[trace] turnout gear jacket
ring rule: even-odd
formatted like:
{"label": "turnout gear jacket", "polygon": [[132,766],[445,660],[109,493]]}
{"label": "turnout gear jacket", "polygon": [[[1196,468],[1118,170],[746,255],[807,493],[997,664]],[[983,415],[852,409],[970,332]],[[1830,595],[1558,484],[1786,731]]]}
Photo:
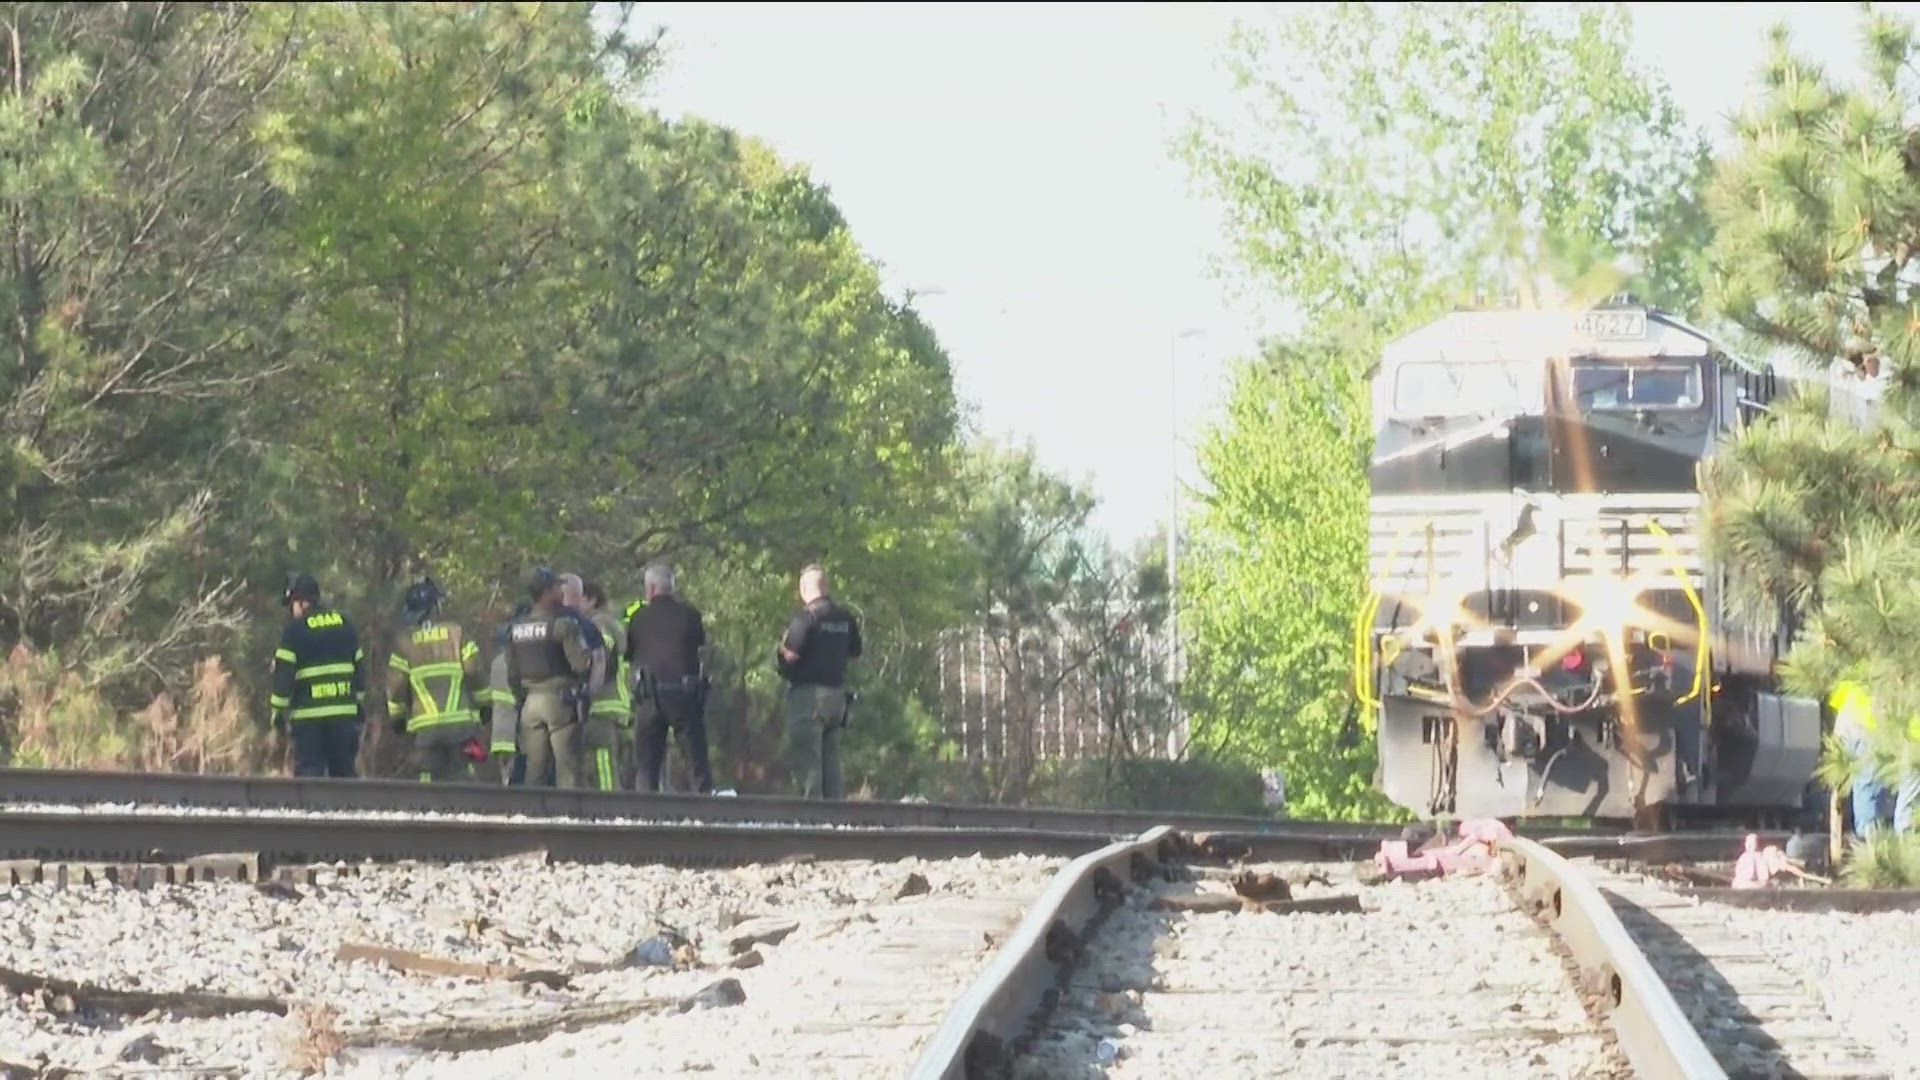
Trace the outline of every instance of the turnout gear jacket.
{"label": "turnout gear jacket", "polygon": [[486,692],[490,695],[491,712],[490,753],[497,755],[510,755],[518,750],[518,712],[515,698],[508,681],[508,658],[506,649],[502,648],[491,662],[489,676],[490,686]]}
{"label": "turnout gear jacket", "polygon": [[365,689],[361,663],[364,657],[354,625],[341,614],[327,607],[315,607],[304,616],[287,622],[274,658],[271,710],[293,722],[313,720],[358,719],[361,713],[360,695]]}
{"label": "turnout gear jacket", "polygon": [[631,694],[627,678],[623,677],[622,657],[626,650],[626,630],[612,611],[602,607],[589,617],[604,640],[606,670],[604,678],[591,700],[590,715],[608,717],[624,725],[631,717]]}
{"label": "turnout gear jacket", "polygon": [[428,622],[411,631],[397,643],[389,659],[387,686],[389,716],[397,724],[404,720],[408,733],[444,725],[475,722],[484,687],[477,644],[467,639],[459,624],[451,622]]}

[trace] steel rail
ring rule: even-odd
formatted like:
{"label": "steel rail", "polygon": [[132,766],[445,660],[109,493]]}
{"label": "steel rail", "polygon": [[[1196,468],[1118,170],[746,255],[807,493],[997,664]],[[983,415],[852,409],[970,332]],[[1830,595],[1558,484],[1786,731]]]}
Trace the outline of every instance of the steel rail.
{"label": "steel rail", "polygon": [[448,813],[583,819],[622,818],[659,821],[762,822],[846,826],[1048,830],[1131,836],[1161,823],[1196,831],[1230,830],[1253,833],[1310,828],[1323,833],[1368,835],[1388,827],[1233,815],[878,801],[843,801],[755,796],[725,798],[694,794],[619,792],[470,783],[422,783],[414,781],[0,769],[0,801],[63,805],[114,804],[173,806],[209,809],[293,809],[330,812]]}
{"label": "steel rail", "polygon": [[0,859],[105,863],[156,863],[243,852],[258,855],[264,863],[392,861],[453,862],[541,854],[550,862],[736,865],[807,856],[822,860],[853,859],[878,861],[1026,855],[1076,857],[1110,841],[1102,834],[1031,830],[773,828],[731,825],[634,825],[614,823],[436,819],[340,819],[275,816],[0,812]]}
{"label": "steel rail", "polygon": [[1159,864],[1175,857],[1182,840],[1170,827],[1162,826],[1084,854],[1060,871],[987,967],[953,1007],[927,1044],[909,1076],[910,1080],[979,1080],[1000,1074],[1017,1046],[1031,1030],[1032,1021],[1049,1007],[1066,972],[1083,951],[1086,940],[1123,896],[1126,882],[1144,880],[1159,871]]}
{"label": "steel rail", "polygon": [[1803,913],[1834,913],[1866,914],[1920,910],[1920,890],[1908,888],[1891,889],[1805,888],[1760,888],[1740,889],[1713,886],[1693,887],[1666,885],[1675,894],[1725,906],[1762,910],[1787,911]]}
{"label": "steel rail", "polygon": [[[1524,820],[1512,823],[1512,831],[1569,858],[1588,857],[1652,864],[1730,859],[1741,850],[1747,832],[1707,832],[1644,836],[1573,834]],[[1318,833],[1325,846],[1318,854],[1301,850],[1300,837],[1321,828],[1320,823],[1282,822],[1282,828],[1258,833],[1222,831],[1195,837],[1203,857],[1267,861],[1302,858],[1369,859],[1379,841],[1401,838],[1403,827],[1388,825],[1355,825],[1348,831]],[[1783,840],[1786,834],[1762,834],[1763,843]]]}
{"label": "steel rail", "polygon": [[1673,996],[1598,889],[1560,855],[1541,844],[1522,838],[1502,841],[1497,849],[1506,883],[1525,909],[1547,921],[1572,955],[1581,972],[1581,990],[1597,996],[1621,1048],[1640,1080],[1727,1080],[1727,1073],[1717,1062]]}
{"label": "steel rail", "polygon": [[[1109,810],[887,801],[838,801],[760,796],[727,798],[681,793],[612,792],[460,782],[425,784],[415,781],[50,770],[0,769],[0,804],[176,806],[195,809],[294,810],[321,812],[429,813],[565,818],[587,820],[611,818],[670,821],[814,824],[827,826],[1028,829],[1129,836],[1162,824],[1187,832],[1242,837],[1309,832],[1319,835],[1391,840],[1401,835],[1402,825],[1165,811]],[[1521,835],[1550,835],[1565,830],[1523,819],[1512,826]],[[1589,836],[1595,844],[1605,844],[1616,830],[1597,827]]]}

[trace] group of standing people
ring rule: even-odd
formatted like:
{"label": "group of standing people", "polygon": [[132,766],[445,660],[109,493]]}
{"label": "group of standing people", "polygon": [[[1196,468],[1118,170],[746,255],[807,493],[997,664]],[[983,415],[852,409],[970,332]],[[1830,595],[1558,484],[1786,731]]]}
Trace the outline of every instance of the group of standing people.
{"label": "group of standing people", "polygon": [[[479,764],[491,760],[506,784],[660,791],[669,734],[675,735],[689,760],[698,792],[714,792],[704,712],[711,683],[705,664],[707,641],[702,613],[676,593],[673,567],[657,562],[644,572],[645,598],[616,614],[598,584],[542,567],[530,574],[527,598],[494,636],[492,657],[483,665],[480,647],[457,622],[439,618],[443,597],[428,578],[410,587],[401,605],[403,627],[389,655],[385,680],[389,722],[412,739],[411,764],[422,782],[472,779]],[[354,777],[364,714],[364,651],[352,621],[323,602],[318,584],[309,574],[296,574],[283,597],[290,615],[274,658],[270,705],[273,726],[291,740],[297,776]],[[776,646],[775,666],[784,680],[785,757],[793,790],[804,797],[844,797],[839,744],[853,702],[845,676],[863,650],[858,619],[829,595],[824,569],[810,564],[799,576],[801,607]]]}

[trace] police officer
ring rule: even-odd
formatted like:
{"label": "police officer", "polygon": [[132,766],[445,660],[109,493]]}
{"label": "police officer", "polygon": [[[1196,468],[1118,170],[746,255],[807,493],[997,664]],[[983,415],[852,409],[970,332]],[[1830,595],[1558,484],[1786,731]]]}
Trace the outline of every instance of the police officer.
{"label": "police officer", "polygon": [[319,586],[311,574],[299,573],[291,576],[283,597],[291,616],[283,631],[272,668],[271,716],[274,729],[291,737],[297,777],[355,777],[362,710],[360,696],[365,689],[361,663],[364,657],[355,628],[345,616],[322,603]]}
{"label": "police officer", "polygon": [[559,787],[580,787],[580,723],[571,701],[590,675],[592,660],[582,635],[578,619],[563,611],[560,601],[561,583],[552,571],[542,566],[533,572],[529,585],[532,606],[526,615],[511,624],[508,651],[508,681],[519,720],[519,746],[526,759],[527,782],[541,784],[550,766]]}
{"label": "police officer", "polygon": [[606,659],[605,678],[590,700],[583,742],[587,759],[584,763],[591,785],[601,790],[613,790],[622,786],[620,760],[621,729],[630,725],[630,693],[622,676],[623,658],[626,651],[626,632],[617,616],[609,609],[604,591],[594,582],[583,582],[581,589],[584,614],[605,641]]}
{"label": "police officer", "polygon": [[785,707],[790,780],[802,797],[842,798],[844,791],[839,750],[840,733],[848,721],[849,696],[844,683],[849,662],[862,656],[862,642],[857,619],[829,596],[825,571],[815,563],[803,569],[798,586],[803,607],[791,623],[778,646],[776,668],[789,685]]}
{"label": "police officer", "polygon": [[636,730],[637,790],[659,792],[669,730],[675,733],[691,761],[697,791],[706,794],[713,790],[704,712],[707,683],[699,651],[707,644],[701,612],[675,595],[672,566],[659,562],[645,569],[646,602],[627,629],[626,655],[634,684],[632,695]]}
{"label": "police officer", "polygon": [[564,616],[575,620],[591,659],[591,670],[585,684],[569,699],[583,730],[588,718],[590,700],[604,685],[610,664],[607,643],[598,626],[587,615],[583,579],[575,573],[561,574],[561,611]]}
{"label": "police officer", "polygon": [[430,579],[424,579],[410,588],[403,601],[402,620],[411,629],[398,641],[389,658],[387,685],[389,717],[395,729],[413,735],[412,762],[422,781],[444,781],[472,776],[470,744],[478,745],[477,706],[489,692],[481,673],[478,644],[467,638],[460,624],[435,619],[444,597]]}

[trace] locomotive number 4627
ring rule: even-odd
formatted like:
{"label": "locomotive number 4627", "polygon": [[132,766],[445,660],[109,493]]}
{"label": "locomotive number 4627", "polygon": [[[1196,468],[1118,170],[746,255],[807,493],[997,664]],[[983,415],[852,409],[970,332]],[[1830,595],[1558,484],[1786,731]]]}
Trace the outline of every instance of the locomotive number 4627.
{"label": "locomotive number 4627", "polygon": [[1647,318],[1644,311],[1597,310],[1587,312],[1579,316],[1574,324],[1576,332],[1588,338],[1598,340],[1641,340],[1647,336]]}

